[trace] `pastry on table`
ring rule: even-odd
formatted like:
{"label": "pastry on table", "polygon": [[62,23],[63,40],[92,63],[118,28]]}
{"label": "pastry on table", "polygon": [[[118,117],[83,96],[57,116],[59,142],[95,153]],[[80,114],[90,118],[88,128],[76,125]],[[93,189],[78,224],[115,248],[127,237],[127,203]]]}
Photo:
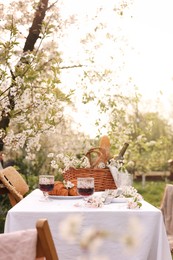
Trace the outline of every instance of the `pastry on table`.
{"label": "pastry on table", "polygon": [[77,191],[77,180],[76,179],[72,179],[71,182],[74,186],[68,189],[68,192],[69,196],[78,196],[79,195]]}
{"label": "pastry on table", "polygon": [[68,196],[68,191],[64,185],[61,181],[55,181],[54,184],[54,186],[53,190],[49,192],[49,195],[64,196]]}
{"label": "pastry on table", "polygon": [[64,196],[78,196],[76,183],[78,182],[75,180],[72,181],[74,182],[70,181],[62,181],[64,182],[59,181],[55,181],[53,190],[49,192],[49,195]]}
{"label": "pastry on table", "polygon": [[77,187],[74,186],[74,187],[68,190],[69,197],[70,196],[79,196],[79,194],[77,192]]}

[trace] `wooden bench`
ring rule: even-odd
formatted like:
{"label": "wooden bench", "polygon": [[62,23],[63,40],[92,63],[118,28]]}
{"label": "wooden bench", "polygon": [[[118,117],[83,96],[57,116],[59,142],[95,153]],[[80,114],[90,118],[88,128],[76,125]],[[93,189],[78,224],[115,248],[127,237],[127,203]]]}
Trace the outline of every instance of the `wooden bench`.
{"label": "wooden bench", "polygon": [[151,171],[146,173],[140,172],[135,172],[134,176],[134,180],[137,180],[142,181],[142,184],[144,187],[146,180],[153,181],[163,181],[164,179],[165,183],[170,177],[170,171]]}

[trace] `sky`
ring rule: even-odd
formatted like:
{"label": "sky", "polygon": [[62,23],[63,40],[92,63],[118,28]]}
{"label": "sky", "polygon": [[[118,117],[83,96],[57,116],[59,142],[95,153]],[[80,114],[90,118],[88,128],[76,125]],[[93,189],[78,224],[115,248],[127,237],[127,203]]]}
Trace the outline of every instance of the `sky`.
{"label": "sky", "polygon": [[165,108],[164,109],[170,110],[171,106],[169,105],[171,97],[171,95],[173,99],[173,28],[173,17],[172,13],[173,7],[173,0],[137,0],[133,8],[133,17],[132,22],[128,28],[129,32],[129,37],[134,45],[139,55],[135,55],[130,59],[129,66],[131,66],[131,73],[135,79],[135,81],[139,88],[141,93],[147,98],[152,100],[153,98],[155,99],[162,92],[163,94],[162,101]]}
{"label": "sky", "polygon": [[[170,94],[171,89],[173,85],[172,79],[173,75],[173,35],[172,31],[173,27],[173,17],[172,13],[173,7],[173,0],[133,0],[134,3],[129,11],[129,18],[127,15],[124,25],[124,29],[128,35],[128,39],[135,48],[135,52],[130,53],[127,58],[128,70],[131,68],[131,73],[143,94],[149,97],[162,89],[163,91]],[[71,2],[71,0],[63,0],[68,3],[64,11],[64,15],[68,15],[68,7],[71,12],[73,11],[77,13],[81,13],[81,17],[85,10],[91,14],[94,9],[94,4],[98,6],[99,0],[88,0],[87,2],[80,0],[75,0]],[[107,0],[107,3],[112,3],[113,0]],[[146,85],[149,87],[147,92]]]}
{"label": "sky", "polygon": [[[150,97],[163,90],[168,97],[173,93],[173,17],[172,13],[173,7],[173,0],[132,0],[135,2],[129,12],[129,20],[127,19],[124,24],[125,29],[131,42],[135,49],[127,58],[127,66],[131,73],[132,77],[134,77],[140,90],[145,97]],[[64,14],[68,16],[68,12],[73,12],[83,13],[87,7],[89,12],[92,13],[93,5],[100,2],[97,0],[88,0],[87,3],[83,0],[60,0],[67,2],[66,8]],[[6,3],[13,0],[0,0],[0,3]],[[107,0],[108,3],[114,0]],[[134,19],[130,19],[132,15]],[[148,89],[145,87],[148,86]]]}

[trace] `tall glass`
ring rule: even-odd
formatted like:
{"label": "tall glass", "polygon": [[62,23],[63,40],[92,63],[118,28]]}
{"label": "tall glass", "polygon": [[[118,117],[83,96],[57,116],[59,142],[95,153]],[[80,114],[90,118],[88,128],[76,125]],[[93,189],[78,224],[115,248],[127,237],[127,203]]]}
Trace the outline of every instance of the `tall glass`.
{"label": "tall glass", "polygon": [[93,194],[94,192],[94,178],[88,177],[86,178],[77,178],[77,190],[78,194],[84,197],[85,198]]}
{"label": "tall glass", "polygon": [[40,175],[39,178],[39,188],[43,193],[44,197],[40,200],[43,201],[49,201],[48,196],[48,192],[52,191],[54,187],[54,176],[52,175]]}

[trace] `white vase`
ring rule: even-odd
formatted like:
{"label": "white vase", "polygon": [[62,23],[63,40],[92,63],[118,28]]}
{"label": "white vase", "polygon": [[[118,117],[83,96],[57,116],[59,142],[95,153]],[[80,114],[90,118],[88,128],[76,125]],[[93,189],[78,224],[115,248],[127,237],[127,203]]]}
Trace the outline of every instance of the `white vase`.
{"label": "white vase", "polygon": [[132,186],[132,181],[133,183],[132,176],[132,175],[128,173],[124,173],[120,172],[117,174],[117,185],[118,187],[125,186]]}

